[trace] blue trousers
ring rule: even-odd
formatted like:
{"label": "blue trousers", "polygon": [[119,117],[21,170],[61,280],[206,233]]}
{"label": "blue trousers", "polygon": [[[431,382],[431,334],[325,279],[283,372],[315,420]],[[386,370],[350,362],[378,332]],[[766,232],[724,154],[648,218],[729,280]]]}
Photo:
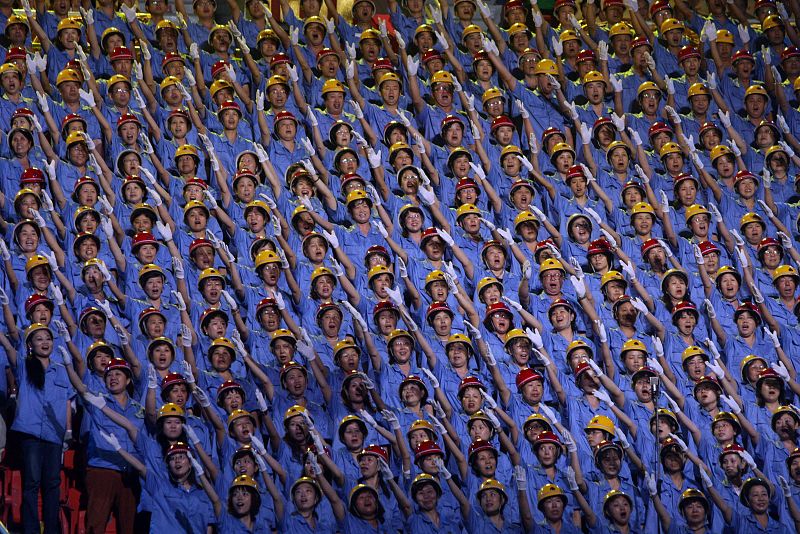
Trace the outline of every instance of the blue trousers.
{"label": "blue trousers", "polygon": [[38,498],[40,488],[42,493],[42,511],[45,534],[60,534],[59,518],[60,496],[60,473],[62,466],[62,445],[58,443],[53,443],[28,435],[23,435],[21,442],[23,458],[23,493],[22,512],[23,530],[24,534],[37,534],[41,533],[38,506]]}

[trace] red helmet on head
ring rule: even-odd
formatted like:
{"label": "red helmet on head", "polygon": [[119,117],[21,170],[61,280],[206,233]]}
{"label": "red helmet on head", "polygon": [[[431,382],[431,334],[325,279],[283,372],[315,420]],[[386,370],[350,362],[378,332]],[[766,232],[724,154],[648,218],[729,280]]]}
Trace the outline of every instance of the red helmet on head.
{"label": "red helmet on head", "polygon": [[528,383],[532,381],[537,380],[543,383],[544,379],[543,376],[535,370],[528,367],[524,367],[517,373],[516,380],[516,385],[518,392]]}

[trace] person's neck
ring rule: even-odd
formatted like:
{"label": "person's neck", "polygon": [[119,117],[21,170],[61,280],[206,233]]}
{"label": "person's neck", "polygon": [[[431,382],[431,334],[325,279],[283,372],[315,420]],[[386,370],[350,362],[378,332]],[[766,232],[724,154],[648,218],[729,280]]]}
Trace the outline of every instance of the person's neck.
{"label": "person's neck", "polygon": [[118,404],[122,407],[128,406],[127,405],[129,398],[126,392],[122,391],[113,395],[113,396]]}
{"label": "person's neck", "polygon": [[236,129],[225,129],[224,132],[225,137],[230,141],[236,141],[238,138],[238,130]]}

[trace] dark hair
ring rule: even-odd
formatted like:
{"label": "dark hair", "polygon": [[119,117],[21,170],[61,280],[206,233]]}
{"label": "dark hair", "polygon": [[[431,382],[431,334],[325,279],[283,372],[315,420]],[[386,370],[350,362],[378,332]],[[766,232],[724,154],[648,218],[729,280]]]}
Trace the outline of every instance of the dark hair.
{"label": "dark hair", "polygon": [[25,359],[25,364],[27,381],[38,389],[40,390],[44,389],[45,383],[45,370],[43,366],[36,357],[30,356]]}
{"label": "dark hair", "polygon": [[233,492],[236,489],[240,487],[249,493],[252,497],[250,509],[248,514],[252,520],[255,520],[259,512],[261,505],[261,496],[259,492],[253,488],[241,486],[232,486],[229,490],[228,494],[227,505],[228,512],[234,515],[232,512],[233,508],[232,504]]}

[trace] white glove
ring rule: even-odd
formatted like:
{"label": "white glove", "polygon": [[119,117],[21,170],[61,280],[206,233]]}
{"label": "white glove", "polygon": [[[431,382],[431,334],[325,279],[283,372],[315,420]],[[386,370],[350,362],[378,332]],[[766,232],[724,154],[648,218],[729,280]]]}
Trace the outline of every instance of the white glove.
{"label": "white glove", "polygon": [[645,51],[645,55],[644,55],[648,69],[653,72],[657,71],[656,70],[656,64],[654,59],[650,53]]}
{"label": "white glove", "polygon": [[710,91],[714,91],[718,89],[718,85],[716,77],[716,73],[712,72],[708,72],[707,75],[707,84]]}
{"label": "white glove", "polygon": [[681,119],[680,117],[674,108],[670,106],[665,106],[664,109],[665,111],[668,115],[671,121],[675,124],[679,124],[681,123]]}
{"label": "white glove", "polygon": [[597,55],[598,61],[603,62],[608,62],[608,43],[605,41],[599,41],[597,49]]}
{"label": "white glove", "polygon": [[613,112],[610,117],[610,118],[617,131],[623,132],[625,128],[625,119],[624,115],[620,116]]}
{"label": "white glove", "polygon": [[780,349],[781,345],[778,335],[776,332],[765,326],[763,328],[764,336],[771,342],[775,349]]}
{"label": "white glove", "polygon": [[749,452],[745,451],[739,451],[738,454],[745,462],[751,469],[756,469],[757,467],[755,462],[752,456]]}
{"label": "white glove", "polygon": [[496,409],[498,405],[497,404],[495,400],[484,390],[480,390],[481,394],[484,398],[487,406],[491,409]]}
{"label": "white glove", "polygon": [[553,36],[551,39],[551,49],[556,57],[563,55],[563,45],[557,37]]}
{"label": "white glove", "polygon": [[482,336],[478,328],[468,321],[464,320],[463,322],[466,329],[470,332],[470,336],[474,341],[481,340]]}
{"label": "white glove", "polygon": [[731,397],[727,395],[723,394],[720,397],[720,401],[727,407],[728,411],[738,415],[742,412],[741,408],[735,400]]}
{"label": "white glove", "polygon": [[601,389],[596,390],[591,393],[594,397],[608,406],[610,406],[614,404],[609,394],[605,390]]}
{"label": "white glove", "polygon": [[540,350],[543,348],[543,339],[538,329],[534,328],[535,329],[526,328],[524,332],[526,336],[531,342],[535,349]]}
{"label": "white glove", "polygon": [[[488,408],[484,410],[485,414],[490,421],[495,431],[499,432],[501,429],[501,425],[500,421],[494,412],[492,408]],[[486,392],[482,390],[481,393],[488,399]]]}
{"label": "white glove", "polygon": [[339,247],[340,245],[338,238],[334,232],[327,232],[324,228],[321,232],[323,236],[329,244],[331,248],[335,249]]}
{"label": "white glove", "polygon": [[[195,476],[199,478],[200,477],[204,476],[205,472],[203,467],[201,463],[197,460],[190,451],[187,455],[194,470]],[[185,429],[188,425],[184,425]]]}
{"label": "white glove", "polygon": [[665,399],[670,406],[671,411],[672,411],[676,414],[680,413],[680,408],[676,401],[670,397],[667,393],[664,393],[664,395]]}
{"label": "white glove", "polygon": [[770,66],[771,64],[771,53],[768,47],[766,46],[762,46],[761,50],[761,54],[763,59],[763,62],[765,66]]}
{"label": "white glove", "polygon": [[549,221],[543,211],[536,206],[532,204],[529,207],[530,211],[540,220],[543,225]]}
{"label": "white glove", "polygon": [[654,473],[647,472],[645,475],[645,482],[648,492],[651,497],[655,497],[658,493],[658,488]]}
{"label": "white glove", "polygon": [[[615,93],[620,93],[623,91],[623,87],[622,83],[617,77],[612,74],[609,79],[613,89]],[[612,119],[613,121],[613,116],[617,114],[613,113],[612,114]]]}
{"label": "white glove", "polygon": [[680,437],[673,433],[670,433],[668,437],[672,438],[682,451],[684,452],[688,451],[688,447],[685,441]]}
{"label": "white glove", "polygon": [[525,106],[523,102],[519,99],[515,99],[514,104],[515,104],[515,108],[519,114],[523,119],[529,119],[530,115]]}
{"label": "white glove", "polygon": [[519,155],[514,155],[517,159],[526,170],[529,173],[533,172],[534,168],[530,160],[526,158]]}
{"label": "white glove", "polygon": [[599,214],[593,209],[589,207],[585,207],[584,210],[586,214],[588,214],[595,223],[595,224],[599,225],[603,222]]}
{"label": "white glove", "polygon": [[586,298],[587,290],[585,282],[583,279],[576,276],[570,276],[570,281],[572,285],[579,300]]}
{"label": "white glove", "polygon": [[83,395],[83,399],[89,404],[96,408],[96,409],[101,410],[107,405],[105,398],[101,395],[95,395],[87,390]]}
{"label": "white glove", "polygon": [[198,44],[196,43],[192,43],[189,48],[189,55],[192,60],[195,61],[200,59],[199,48]]}
{"label": "white glove", "polygon": [[221,295],[228,305],[232,311],[236,311],[240,308],[237,303],[227,290],[222,290]]}
{"label": "white glove", "polygon": [[308,137],[302,137],[299,141],[300,145],[305,149],[310,158],[316,155],[316,151],[312,143]]}
{"label": "white glove", "polygon": [[102,301],[95,299],[95,302],[98,308],[102,309],[101,310],[108,319],[112,319],[113,315],[110,304],[109,300]]}
{"label": "white glove", "polygon": [[59,307],[64,304],[64,299],[63,294],[60,287],[51,282],[48,287],[49,287],[52,297],[55,303]]}
{"label": "white glove", "polygon": [[760,290],[757,286],[753,286],[752,288],[751,286],[751,292],[753,296],[756,303],[758,304],[762,304],[764,303],[764,299],[763,295]]}
{"label": "white glove", "polygon": [[667,77],[666,80],[667,92],[670,96],[675,94],[675,89],[674,80],[671,78]]}
{"label": "white glove", "polygon": [[446,468],[443,461],[440,457],[434,458],[434,462],[437,468],[438,472],[445,480],[449,480],[452,476],[450,472]]}
{"label": "white glove", "polygon": [[645,316],[649,313],[649,309],[641,299],[637,297],[631,299],[631,303],[636,310]]}
{"label": "white glove", "polygon": [[618,244],[614,236],[605,229],[604,228],[600,228],[600,230],[603,235],[609,243],[610,246],[612,250],[616,249],[618,246]]}
{"label": "white glove", "polygon": [[523,307],[519,302],[512,299],[506,296],[501,296],[502,300],[506,302],[508,306],[517,311],[520,312],[523,310]]}
{"label": "white glove", "polygon": [[396,30],[395,29],[394,35],[398,45],[398,48],[402,50],[406,49],[407,45],[400,32]]}
{"label": "white glove", "polygon": [[724,112],[720,110],[717,114],[722,124],[726,129],[731,127],[730,112]]}
{"label": "white glove", "polygon": [[769,207],[763,200],[759,199],[758,201],[757,199],[757,204],[761,207],[767,216],[770,219],[774,217],[774,213]]}
{"label": "white glove", "polygon": [[406,63],[407,73],[409,77],[417,75],[419,67],[419,61],[414,60],[413,57],[407,57]]}
{"label": "white glove", "polygon": [[383,458],[379,458],[379,468],[382,480],[389,481],[394,479],[394,474],[389,466]]}
{"label": "white glove", "polygon": [[455,242],[447,231],[436,227],[436,232],[439,237],[450,247],[454,246]]}
{"label": "white glove", "polygon": [[778,114],[777,117],[776,121],[778,126],[782,132],[786,135],[791,133],[791,131],[786,120],[782,114]]}
{"label": "white glove", "polygon": [[116,451],[120,451],[122,448],[120,443],[118,439],[115,435],[107,433],[101,430],[100,434],[104,441]]}
{"label": "white glove", "polygon": [[84,102],[85,105],[93,109],[96,105],[93,93],[89,91],[84,91],[83,89],[79,89],[79,94],[80,100]]}
{"label": "white glove", "polygon": [[579,490],[579,487],[576,479],[576,475],[574,469],[570,466],[567,467],[566,475],[568,483],[568,486],[571,492],[575,492]]}
{"label": "white glove", "polygon": [[653,358],[647,358],[646,363],[647,361],[647,365],[657,372],[660,376],[664,374],[664,370],[662,365],[661,365],[657,359]]}
{"label": "white glove", "polygon": [[377,427],[377,423],[373,416],[367,411],[362,409],[357,412],[360,418],[368,425],[374,428]]}
{"label": "white glove", "polygon": [[790,159],[792,158],[796,155],[793,149],[784,141],[779,141],[779,145],[787,154]]}
{"label": "white glove", "polygon": [[509,245],[513,246],[515,243],[513,236],[513,234],[510,229],[506,228],[497,228],[497,232]]}
{"label": "white glove", "polygon": [[421,366],[420,370],[428,379],[431,383],[431,384],[434,389],[440,389],[440,384],[438,380],[432,372],[426,368],[422,367]]}
{"label": "white glove", "polygon": [[793,248],[793,243],[792,238],[782,231],[778,231],[777,234],[784,248],[788,250]]}

